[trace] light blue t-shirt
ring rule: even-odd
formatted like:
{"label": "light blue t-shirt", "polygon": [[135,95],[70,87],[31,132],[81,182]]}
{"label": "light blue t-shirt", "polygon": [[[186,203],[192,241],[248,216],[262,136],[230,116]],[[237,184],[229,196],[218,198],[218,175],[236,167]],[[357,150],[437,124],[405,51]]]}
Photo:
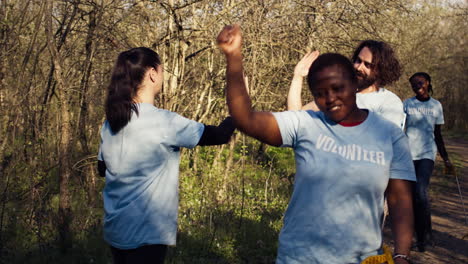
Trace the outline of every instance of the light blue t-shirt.
{"label": "light blue t-shirt", "polygon": [[404,108],[407,116],[406,127],[406,133],[409,139],[411,152],[413,160],[428,159],[435,160],[437,152],[437,147],[435,141],[434,131],[435,125],[440,125],[444,124],[443,110],[440,102],[432,98],[425,102],[419,101],[415,96],[404,101]]}
{"label": "light blue t-shirt", "polygon": [[116,134],[112,133],[109,123],[105,122],[101,130],[101,144],[98,159],[106,162],[106,181],[103,193],[105,215],[104,222],[104,239],[111,245],[120,249],[131,249],[150,244],[156,244],[175,245],[176,239],[178,208],[178,183],[180,156],[180,147],[191,148],[195,147],[199,141],[204,129],[203,124],[187,119],[175,113],[157,108],[150,104],[143,103],[138,105],[139,109],[139,115],[133,114],[130,122]]}
{"label": "light blue t-shirt", "polygon": [[398,126],[403,129],[405,120],[405,115],[402,102],[399,97],[390,91],[384,88],[379,88],[379,90],[374,92],[368,93],[356,93],[356,102],[358,107],[361,108],[368,109],[375,112]]}
{"label": "light blue t-shirt", "polygon": [[322,112],[304,111],[289,111],[274,114],[280,129],[284,147],[293,147],[295,155],[296,170],[294,190],[284,218],[284,224],[280,233],[277,263],[325,263],[330,264],[359,263],[368,256],[377,254],[382,244],[381,218],[383,213],[384,195],[389,179],[401,179],[415,181],[415,175],[407,140],[401,129],[370,111],[366,120],[359,125],[352,127],[345,127],[327,119]]}

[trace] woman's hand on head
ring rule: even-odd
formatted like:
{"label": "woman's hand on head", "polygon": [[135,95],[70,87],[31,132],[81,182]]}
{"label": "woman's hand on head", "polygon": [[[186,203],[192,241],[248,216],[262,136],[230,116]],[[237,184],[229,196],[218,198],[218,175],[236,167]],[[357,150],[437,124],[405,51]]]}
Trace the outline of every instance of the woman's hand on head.
{"label": "woman's hand on head", "polygon": [[224,27],[218,35],[217,40],[217,44],[218,46],[222,51],[225,55],[232,55],[239,54],[241,53],[242,43],[242,35],[240,27],[237,23],[233,25],[228,25]]}
{"label": "woman's hand on head", "polygon": [[309,52],[306,54],[304,56],[298,63],[295,67],[294,71],[294,75],[296,76],[305,77],[307,76],[310,68],[313,63],[317,58],[319,55],[319,51],[316,50],[316,51]]}

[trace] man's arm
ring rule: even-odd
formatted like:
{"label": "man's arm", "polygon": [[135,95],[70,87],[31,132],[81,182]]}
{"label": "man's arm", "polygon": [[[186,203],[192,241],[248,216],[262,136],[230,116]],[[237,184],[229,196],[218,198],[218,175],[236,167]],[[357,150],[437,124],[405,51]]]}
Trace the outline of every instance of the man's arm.
{"label": "man's arm", "polygon": [[307,104],[303,106],[301,110],[311,110],[315,112],[320,111],[318,107],[315,102],[316,101],[312,101]]}
{"label": "man's arm", "polygon": [[306,110],[313,110],[311,109],[304,109],[302,103],[301,96],[303,81],[308,74],[310,67],[315,60],[319,55],[319,51],[314,51],[306,54],[298,63],[295,67],[294,71],[294,75],[292,80],[288,94],[287,103],[287,108],[289,111]]}

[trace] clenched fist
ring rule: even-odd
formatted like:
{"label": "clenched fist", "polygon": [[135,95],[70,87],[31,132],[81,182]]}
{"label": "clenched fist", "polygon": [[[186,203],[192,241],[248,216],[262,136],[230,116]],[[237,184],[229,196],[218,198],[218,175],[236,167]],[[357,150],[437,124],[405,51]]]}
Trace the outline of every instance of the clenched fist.
{"label": "clenched fist", "polygon": [[241,53],[242,43],[242,33],[239,25],[236,24],[232,25],[226,25],[218,35],[217,39],[217,43],[219,47],[226,56],[231,55],[236,55]]}

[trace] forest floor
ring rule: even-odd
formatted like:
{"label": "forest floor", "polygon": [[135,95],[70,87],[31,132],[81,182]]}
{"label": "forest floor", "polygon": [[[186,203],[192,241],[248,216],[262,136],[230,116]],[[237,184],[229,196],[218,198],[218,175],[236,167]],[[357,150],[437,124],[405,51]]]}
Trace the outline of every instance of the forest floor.
{"label": "forest floor", "polygon": [[[468,191],[468,138],[465,136],[445,136],[445,144],[450,157],[456,168],[457,177],[445,174],[442,161],[439,156],[436,162],[436,167],[432,176],[429,191],[430,195],[432,218],[432,225],[435,242],[433,246],[427,246],[425,252],[419,252],[415,246],[412,250],[411,255],[414,264],[464,264],[468,263]],[[385,227],[385,239],[386,243],[391,244],[391,233],[389,227]],[[461,191],[463,202],[462,200],[459,191]],[[457,183],[458,176],[459,186]]]}

